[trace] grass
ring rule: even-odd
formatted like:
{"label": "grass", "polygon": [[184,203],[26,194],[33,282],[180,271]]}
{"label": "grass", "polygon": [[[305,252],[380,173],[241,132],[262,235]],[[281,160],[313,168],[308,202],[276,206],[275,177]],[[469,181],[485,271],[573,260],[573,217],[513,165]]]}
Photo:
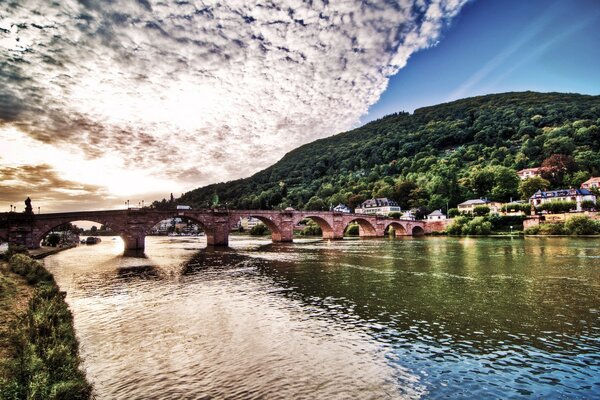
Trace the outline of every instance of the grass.
{"label": "grass", "polygon": [[[81,363],[78,353],[78,343],[74,333],[72,315],[51,274],[43,267],[42,263],[22,254],[16,254],[11,257],[8,265],[11,271],[25,278],[29,285],[33,286],[33,293],[26,309],[11,321],[6,337],[9,347],[9,354],[0,367],[0,399],[89,399],[92,395],[92,388],[79,367]],[[10,279],[5,276],[1,282],[11,287]],[[10,297],[10,291],[6,291],[6,298]]]}

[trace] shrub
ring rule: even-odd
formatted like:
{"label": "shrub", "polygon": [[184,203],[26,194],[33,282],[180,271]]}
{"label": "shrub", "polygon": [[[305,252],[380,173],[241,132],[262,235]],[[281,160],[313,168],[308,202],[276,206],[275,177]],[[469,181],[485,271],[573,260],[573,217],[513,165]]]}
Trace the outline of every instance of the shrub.
{"label": "shrub", "polygon": [[487,221],[485,218],[480,216],[474,218],[462,227],[462,233],[468,235],[487,235],[491,233],[492,226],[491,222]]}
{"label": "shrub", "polygon": [[18,254],[27,254],[28,251],[26,246],[21,245],[9,244],[8,250],[2,254],[2,258],[7,261],[11,259],[13,255]]}
{"label": "shrub", "polygon": [[540,225],[535,225],[525,229],[524,232],[525,235],[538,235],[540,230]]}
{"label": "shrub", "polygon": [[584,200],[581,204],[582,209],[587,210],[595,209],[596,208],[596,204],[593,201],[589,200]]}
{"label": "shrub", "polygon": [[453,218],[459,216],[460,214],[459,210],[456,208],[452,208],[448,210],[448,218]]}
{"label": "shrub", "polygon": [[468,223],[469,219],[467,217],[463,216],[459,216],[455,218],[454,218],[451,224],[447,227],[446,232],[447,233],[451,235],[458,235],[462,234],[463,225],[464,226]]}
{"label": "shrub", "polygon": [[564,225],[564,229],[568,234],[573,235],[591,235],[600,233],[600,222],[595,221],[585,216],[579,215],[581,216],[574,216],[566,221]]}
{"label": "shrub", "polygon": [[400,212],[390,212],[388,215],[389,218],[393,218],[397,219],[401,217],[402,213]]}
{"label": "shrub", "polygon": [[577,208],[576,202],[570,201],[559,201],[555,200],[555,201],[546,202],[537,207],[537,210],[542,211],[546,211],[552,213],[559,213],[568,212]]}
{"label": "shrub", "polygon": [[484,216],[489,214],[490,212],[490,208],[487,206],[477,206],[473,208],[473,214],[476,216]]}
{"label": "shrub", "polygon": [[564,228],[564,224],[562,223],[548,223],[540,225],[539,232],[540,235],[561,235],[565,233]]}
{"label": "shrub", "polygon": [[10,270],[26,278],[27,282],[31,284],[36,284],[40,282],[52,280],[52,275],[44,268],[42,263],[36,260],[32,259],[28,256],[24,254],[14,254],[9,261]]}
{"label": "shrub", "polygon": [[351,224],[346,228],[345,235],[350,236],[359,236],[359,229],[360,229],[358,224]]}
{"label": "shrub", "polygon": [[9,334],[9,338],[13,352],[12,357],[4,364],[0,380],[0,399],[90,399],[92,392],[92,388],[79,368],[78,344],[72,328],[72,316],[61,294],[53,281],[48,281],[37,286],[27,311],[17,319]]}
{"label": "shrub", "polygon": [[259,223],[251,228],[250,233],[250,235],[259,236],[266,235],[270,233],[270,231],[266,225],[261,223]]}

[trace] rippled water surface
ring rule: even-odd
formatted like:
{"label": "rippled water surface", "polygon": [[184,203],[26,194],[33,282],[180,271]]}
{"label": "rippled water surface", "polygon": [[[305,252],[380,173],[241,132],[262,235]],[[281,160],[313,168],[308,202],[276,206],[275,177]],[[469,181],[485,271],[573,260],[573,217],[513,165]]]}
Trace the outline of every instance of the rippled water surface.
{"label": "rippled water surface", "polygon": [[600,398],[600,240],[563,238],[491,239],[423,238],[419,239],[319,241],[305,240],[283,245],[270,244],[270,240],[233,237],[228,249],[207,249],[204,238],[148,237],[145,256],[124,256],[120,239],[105,238],[99,245],[74,248],[46,259],[73,311],[86,371],[99,399],[306,398]]}

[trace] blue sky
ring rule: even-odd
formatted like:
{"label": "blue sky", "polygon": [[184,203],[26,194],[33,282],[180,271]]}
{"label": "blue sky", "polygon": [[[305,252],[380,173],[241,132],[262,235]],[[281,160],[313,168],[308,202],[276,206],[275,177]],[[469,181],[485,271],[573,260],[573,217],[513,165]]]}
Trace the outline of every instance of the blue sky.
{"label": "blue sky", "polygon": [[362,123],[402,110],[411,112],[416,108],[483,94],[527,90],[547,92],[552,91],[600,95],[600,0],[481,0],[468,3],[446,29],[436,46],[413,54],[405,67],[390,79],[388,87],[377,103],[370,107],[369,114],[360,119]]}

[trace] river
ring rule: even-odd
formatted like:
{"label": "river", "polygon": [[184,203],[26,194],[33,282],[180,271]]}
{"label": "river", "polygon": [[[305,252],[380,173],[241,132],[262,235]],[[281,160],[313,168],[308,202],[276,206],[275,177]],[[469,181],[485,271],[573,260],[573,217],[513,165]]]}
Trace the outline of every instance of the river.
{"label": "river", "polygon": [[303,239],[291,244],[271,244],[269,239],[232,236],[228,249],[206,249],[205,238],[148,237],[145,257],[123,257],[121,239],[104,238],[97,246],[80,246],[45,259],[73,311],[85,370],[99,399],[181,399],[237,398],[246,399],[518,398],[600,398],[600,240],[568,238],[450,238],[444,237],[327,241]]}

